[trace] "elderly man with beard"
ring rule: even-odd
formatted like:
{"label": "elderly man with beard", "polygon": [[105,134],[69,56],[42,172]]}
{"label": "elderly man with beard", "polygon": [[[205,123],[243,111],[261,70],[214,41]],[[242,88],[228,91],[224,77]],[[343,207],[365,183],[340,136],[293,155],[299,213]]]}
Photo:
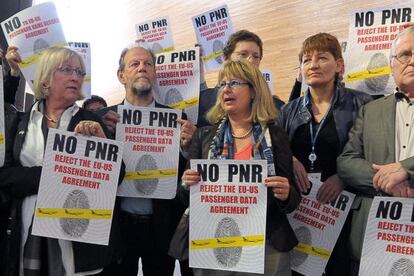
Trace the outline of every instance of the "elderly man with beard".
{"label": "elderly man with beard", "polygon": [[[119,264],[115,264],[105,270],[105,274],[112,275],[118,274],[136,276],[138,271],[138,261],[141,257],[144,275],[173,275],[175,260],[167,255],[170,240],[183,211],[175,200],[123,197],[117,201],[121,209],[120,224],[126,252]],[[124,49],[119,60],[119,67],[117,73],[119,81],[124,85],[126,93],[122,105],[163,108],[169,108],[154,101],[153,86],[156,80],[155,63],[155,56],[148,49],[135,45],[131,48]],[[196,128],[190,121],[179,119],[181,125],[180,140],[181,149],[185,150],[189,145]],[[103,121],[114,134],[120,116],[116,113],[117,105],[98,111]],[[184,168],[186,161],[180,153],[179,178]]]}
{"label": "elderly man with beard", "polygon": [[350,241],[351,257],[353,261],[353,271],[350,275],[357,275],[363,243],[364,234],[367,226],[367,220],[373,196],[414,197],[414,130],[413,126],[414,122],[414,61],[413,57],[414,45],[414,26],[406,29],[396,37],[391,48],[390,63],[394,80],[397,86],[395,93],[368,103],[360,109],[353,127],[349,135],[349,139],[342,153],[337,160],[337,166],[338,174],[343,181],[358,192],[353,206],[357,208],[353,214]]}

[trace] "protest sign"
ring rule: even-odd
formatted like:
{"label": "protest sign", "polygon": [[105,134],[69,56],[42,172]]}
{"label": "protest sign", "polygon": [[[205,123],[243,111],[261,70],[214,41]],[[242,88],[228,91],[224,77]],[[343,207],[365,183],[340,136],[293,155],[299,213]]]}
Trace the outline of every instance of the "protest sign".
{"label": "protest sign", "polygon": [[190,187],[190,230],[189,234],[190,244],[190,266],[200,268],[258,273],[264,273],[264,257],[266,225],[267,188],[263,183],[267,173],[267,163],[263,160],[191,160],[191,169],[198,171],[202,178],[199,184]]}
{"label": "protest sign", "polygon": [[197,46],[196,48],[159,54],[156,56],[156,88],[155,97],[158,102],[176,109],[181,109],[187,114],[187,118],[195,124],[197,123],[200,85],[199,54],[199,50]]}
{"label": "protest sign", "polygon": [[368,218],[362,250],[360,270],[360,275],[414,275],[414,203],[412,198],[375,197],[372,203]]}
{"label": "protest sign", "polygon": [[288,215],[288,219],[300,243],[290,252],[291,256],[291,268],[300,273],[306,275],[322,275],[351,207],[355,195],[346,191],[342,191],[336,199],[331,204],[321,204],[316,199],[316,195],[322,184],[320,177],[320,173],[309,173],[308,175],[311,186],[310,190],[306,195],[302,195],[301,203],[295,211]]}
{"label": "protest sign", "polygon": [[82,87],[82,92],[86,99],[87,99],[91,97],[91,50],[90,43],[86,42],[68,42],[69,47],[73,50],[77,52],[82,58],[85,65],[86,73]]}
{"label": "protest sign", "polygon": [[403,30],[402,24],[410,22],[412,10],[411,5],[398,4],[390,7],[363,9],[354,10],[351,14],[349,33],[346,54],[346,70],[345,81],[349,87],[374,95],[390,94],[394,92],[395,88],[395,84],[390,72],[389,55],[392,42],[400,31]]}
{"label": "protest sign", "polygon": [[181,116],[182,111],[171,109],[161,108],[138,107],[119,105],[118,110],[121,119],[116,128],[116,140],[124,142],[124,160],[126,167],[126,174],[124,180],[118,190],[118,196],[169,199],[174,198],[176,193],[179,158],[180,134],[180,126],[177,121]]}
{"label": "protest sign", "polygon": [[269,69],[264,69],[260,71],[262,72],[262,74],[268,85],[269,89],[272,95],[273,93],[274,95],[273,82],[272,71]]}
{"label": "protest sign", "polygon": [[67,44],[64,35],[61,24],[56,11],[55,5],[51,2],[45,3],[30,7],[16,14],[2,22],[1,25],[7,41],[8,45],[12,45],[17,47],[22,60],[19,66],[25,78],[32,90],[34,77],[37,65],[42,52],[46,49],[53,46],[63,46]]}
{"label": "protest sign", "polygon": [[139,40],[145,41],[148,47],[155,54],[174,50],[174,45],[172,33],[171,24],[167,15],[166,17],[162,17],[152,20],[136,24],[137,41],[141,41]]}
{"label": "protest sign", "polygon": [[205,67],[207,72],[217,69],[223,64],[222,54],[222,50],[227,41],[228,37],[233,33],[233,30],[229,12],[227,5],[224,5],[193,17],[192,20],[196,35],[198,44],[200,44],[204,52],[203,59]]}
{"label": "protest sign", "polygon": [[50,128],[47,139],[41,176],[33,224],[32,234],[35,235],[67,240],[104,245],[108,245],[114,206],[122,158],[122,143],[107,139],[76,135],[72,132],[64,131]]}

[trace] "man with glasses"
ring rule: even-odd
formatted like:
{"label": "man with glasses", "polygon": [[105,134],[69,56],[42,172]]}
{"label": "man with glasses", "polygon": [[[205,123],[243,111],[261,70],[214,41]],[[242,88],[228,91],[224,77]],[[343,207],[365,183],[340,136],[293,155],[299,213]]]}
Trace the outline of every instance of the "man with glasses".
{"label": "man with glasses", "polygon": [[397,88],[394,94],[376,100],[363,106],[357,116],[356,121],[343,152],[337,159],[338,173],[342,180],[347,184],[355,188],[358,192],[355,202],[360,203],[360,208],[353,213],[350,243],[354,270],[352,275],[357,275],[367,220],[373,197],[377,195],[400,197],[414,197],[414,129],[412,125],[414,121],[414,61],[412,57],[414,49],[414,27],[409,27],[397,36],[392,45],[390,59],[392,72]]}
{"label": "man with glasses", "polygon": [[[248,61],[258,67],[259,66],[263,56],[263,43],[259,36],[252,32],[245,30],[240,30],[240,31],[233,33],[229,38],[223,50],[223,57],[224,61],[229,61],[227,60],[235,61],[243,59]],[[206,121],[205,115],[216,102],[218,92],[218,88],[207,88],[205,82],[202,82],[200,92],[199,115],[197,126],[200,127],[211,125]],[[285,103],[274,96],[273,98],[275,106],[279,109]]]}

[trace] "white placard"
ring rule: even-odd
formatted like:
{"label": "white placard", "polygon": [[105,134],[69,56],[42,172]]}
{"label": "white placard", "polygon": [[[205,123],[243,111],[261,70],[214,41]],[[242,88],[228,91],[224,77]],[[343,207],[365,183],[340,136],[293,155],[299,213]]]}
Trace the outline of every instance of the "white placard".
{"label": "white placard", "polygon": [[136,24],[135,26],[137,35],[137,40],[143,40],[152,51],[155,54],[168,51],[174,50],[174,45],[171,24],[168,16],[162,17]]}
{"label": "white placard", "polygon": [[64,131],[50,128],[47,140],[33,224],[32,234],[46,237],[104,245],[108,245],[114,206],[122,158],[123,144],[114,140],[76,135],[72,132]]}
{"label": "white placard", "polygon": [[359,275],[414,275],[414,211],[414,202],[412,198],[375,197],[372,203],[368,218],[362,251]]}
{"label": "white placard", "polygon": [[68,42],[69,47],[73,50],[77,52],[82,58],[85,65],[86,73],[82,87],[82,92],[86,99],[92,98],[91,97],[91,50],[90,43],[86,42]]}
{"label": "white placard", "polygon": [[274,94],[273,84],[273,80],[272,71],[269,69],[265,69],[261,70],[263,76],[266,81],[266,82],[268,85],[269,89],[272,95],[273,94]]}
{"label": "white placard", "polygon": [[233,29],[228,7],[226,4],[217,8],[208,11],[193,17],[192,20],[198,42],[202,47],[204,54],[203,59],[207,73],[218,68],[223,64],[222,51],[229,37],[233,33]]}
{"label": "white placard", "polygon": [[196,124],[198,117],[199,92],[200,88],[199,48],[197,47],[185,50],[162,53],[157,55],[156,70],[157,78],[156,82],[155,95],[157,101],[176,109],[181,109],[186,113],[189,120]]}
{"label": "white placard", "polygon": [[179,159],[180,135],[180,126],[177,121],[181,116],[182,111],[173,109],[138,107],[126,106],[120,105],[118,108],[118,113],[121,117],[116,129],[116,140],[124,142],[124,160],[126,167],[126,174],[124,180],[118,190],[118,196],[133,197],[171,199],[175,197],[177,186],[177,180]]}
{"label": "white placard", "polygon": [[296,271],[305,275],[322,275],[351,207],[354,199],[355,195],[343,190],[333,203],[329,204],[320,204],[316,199],[317,193],[322,184],[320,177],[320,173],[309,173],[308,177],[312,187],[307,195],[302,195],[301,203],[295,211],[287,215],[289,221],[300,243],[290,252],[291,256],[291,268]]}
{"label": "white placard", "polygon": [[189,259],[190,267],[257,273],[264,273],[264,257],[266,225],[267,188],[264,184],[264,179],[267,175],[267,165],[265,160],[191,160],[191,168],[199,172],[202,178],[199,184],[190,187],[190,230],[189,234],[190,246],[190,254]]}
{"label": "white placard", "polygon": [[53,46],[63,46],[67,45],[59,18],[58,17],[55,6],[52,1],[45,3],[30,7],[12,16],[1,23],[2,28],[6,38],[8,45],[16,46],[19,50],[22,61],[19,66],[27,82],[33,91],[33,82],[37,65],[39,61],[42,52],[46,49]]}
{"label": "white placard", "polygon": [[389,55],[392,42],[400,31],[403,29],[402,24],[411,21],[412,9],[410,4],[397,4],[397,5],[381,8],[360,9],[355,10],[351,13],[349,33],[346,55],[346,72],[345,79],[347,86],[367,93],[373,95],[392,94],[395,89],[395,83],[391,74]]}

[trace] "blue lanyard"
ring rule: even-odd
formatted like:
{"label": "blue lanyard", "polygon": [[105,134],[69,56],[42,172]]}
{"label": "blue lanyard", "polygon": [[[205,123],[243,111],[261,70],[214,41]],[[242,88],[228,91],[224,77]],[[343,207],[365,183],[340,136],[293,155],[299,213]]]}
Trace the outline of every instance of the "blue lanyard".
{"label": "blue lanyard", "polygon": [[310,170],[313,171],[314,169],[314,162],[316,161],[317,157],[315,150],[316,143],[319,133],[323,126],[326,120],[332,109],[332,106],[333,96],[328,110],[322,119],[319,124],[319,126],[314,136],[313,127],[312,119],[310,122],[310,126],[311,146],[311,152],[308,157],[308,158],[311,163]]}

